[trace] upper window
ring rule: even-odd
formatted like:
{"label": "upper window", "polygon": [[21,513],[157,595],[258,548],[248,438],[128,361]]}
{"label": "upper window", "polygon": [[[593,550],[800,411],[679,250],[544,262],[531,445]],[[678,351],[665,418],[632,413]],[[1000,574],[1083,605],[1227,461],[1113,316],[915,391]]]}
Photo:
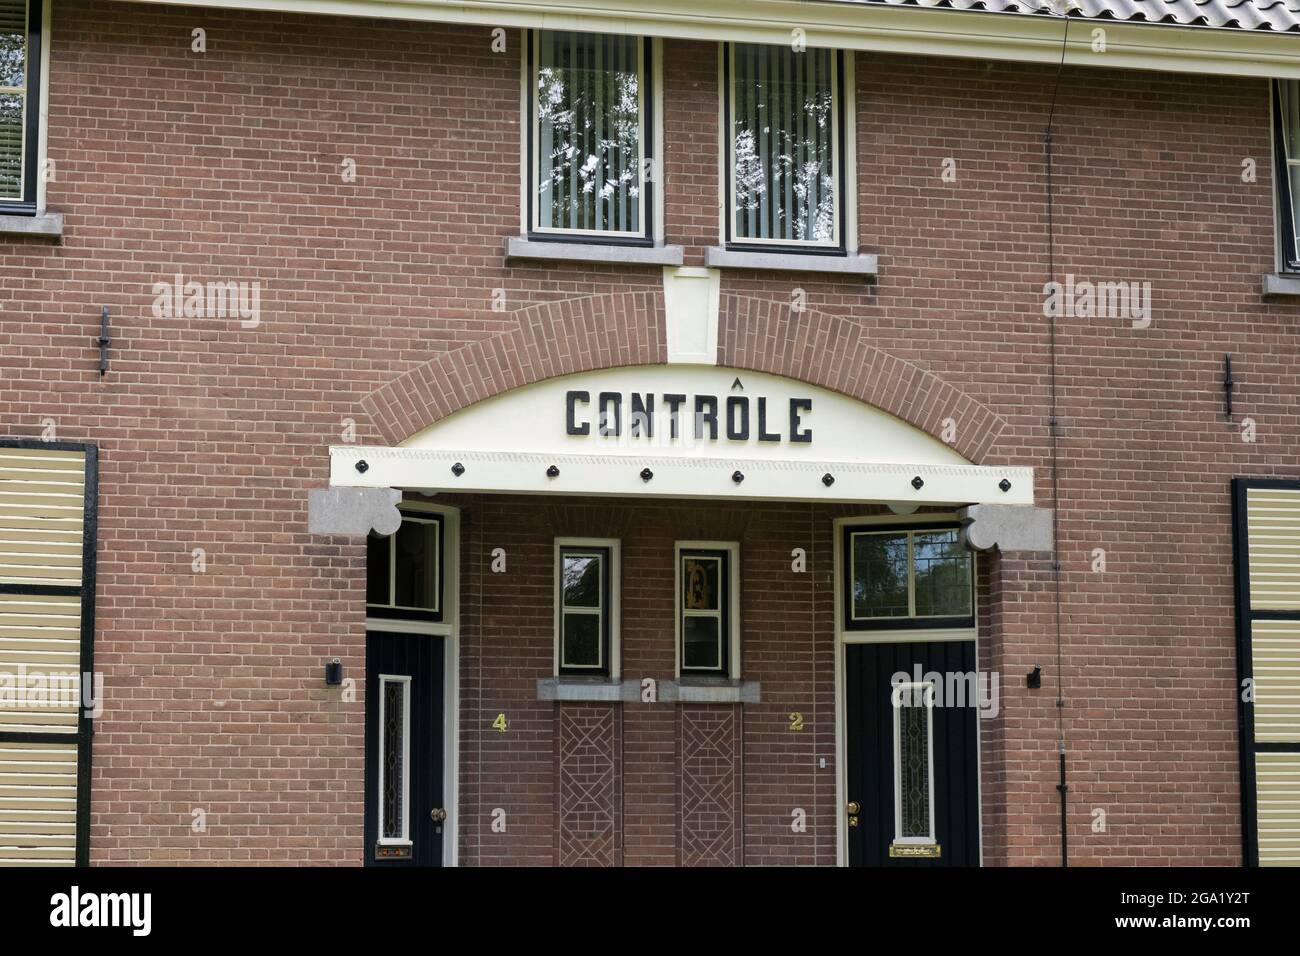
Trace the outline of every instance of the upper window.
{"label": "upper window", "polygon": [[34,212],[36,205],[40,103],[40,50],[42,11],[41,0],[0,0],[0,212]]}
{"label": "upper window", "polygon": [[618,598],[617,594],[618,542],[603,540],[561,539],[556,542],[556,658],[558,674],[598,676],[617,676],[616,653],[613,637],[617,627]]}
{"label": "upper window", "polygon": [[1284,271],[1300,273],[1300,80],[1277,81],[1275,101],[1275,132],[1276,160],[1279,203],[1279,221],[1280,243]]}
{"label": "upper window", "polygon": [[647,74],[649,41],[632,37],[535,30],[529,43],[531,103],[529,193],[530,231],[536,235],[569,238],[598,238],[604,241],[649,241],[650,186],[646,159],[651,156]]}
{"label": "upper window", "polygon": [[843,249],[842,179],[843,175],[840,56],[835,51],[810,49],[798,53],[789,46],[734,44],[727,51],[728,92],[726,97],[729,161],[727,242],[734,244],[783,245]]}
{"label": "upper window", "polygon": [[958,526],[935,526],[907,529],[846,527],[844,541],[848,572],[844,608],[844,624],[847,629],[893,629],[897,628],[970,627],[974,625],[974,582],[972,553],[962,545]]}
{"label": "upper window", "polygon": [[396,534],[384,537],[371,532],[368,540],[367,569],[367,612],[369,616],[434,621],[443,620],[442,515],[433,513],[403,511],[401,524]]}
{"label": "upper window", "polygon": [[738,545],[677,543],[677,605],[679,643],[678,654],[680,675],[735,677],[733,664],[738,647],[737,608],[737,567]]}

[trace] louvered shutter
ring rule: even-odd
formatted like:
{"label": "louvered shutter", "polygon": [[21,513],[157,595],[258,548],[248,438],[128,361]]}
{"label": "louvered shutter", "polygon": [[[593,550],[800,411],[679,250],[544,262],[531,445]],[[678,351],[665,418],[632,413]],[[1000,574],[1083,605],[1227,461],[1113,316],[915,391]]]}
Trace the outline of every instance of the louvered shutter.
{"label": "louvered shutter", "polygon": [[70,865],[87,860],[91,721],[80,704],[82,679],[93,670],[94,558],[97,454],[93,446],[0,440],[0,866]]}

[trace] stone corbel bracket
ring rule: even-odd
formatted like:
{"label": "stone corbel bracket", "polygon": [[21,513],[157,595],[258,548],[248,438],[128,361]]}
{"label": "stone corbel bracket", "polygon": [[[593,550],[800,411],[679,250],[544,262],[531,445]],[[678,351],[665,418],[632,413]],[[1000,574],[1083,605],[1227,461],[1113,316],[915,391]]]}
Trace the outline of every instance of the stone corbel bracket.
{"label": "stone corbel bracket", "polygon": [[1022,505],[981,504],[965,507],[958,512],[962,525],[962,538],[967,547],[976,551],[986,551],[995,547],[1004,553],[1020,551],[1041,552],[1051,551],[1053,546],[1053,513],[1051,509]]}
{"label": "stone corbel bracket", "polygon": [[362,488],[333,487],[309,490],[308,524],[310,533],[321,535],[341,535],[364,536],[373,530],[384,537],[398,531],[402,518],[397,506],[402,492],[389,488],[366,489]]}

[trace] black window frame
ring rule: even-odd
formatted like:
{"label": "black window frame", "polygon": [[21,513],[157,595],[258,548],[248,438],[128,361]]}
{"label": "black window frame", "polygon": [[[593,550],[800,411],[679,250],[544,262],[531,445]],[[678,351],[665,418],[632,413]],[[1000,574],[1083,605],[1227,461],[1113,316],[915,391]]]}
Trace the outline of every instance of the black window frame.
{"label": "black window frame", "polygon": [[[1272,89],[1272,111],[1274,131],[1273,137],[1275,177],[1278,202],[1278,233],[1282,272],[1289,274],[1300,274],[1300,245],[1297,241],[1296,231],[1298,225],[1295,220],[1295,198],[1292,194],[1289,165],[1282,110],[1282,82],[1295,83],[1300,97],[1300,80],[1275,80]],[[1300,144],[1293,145],[1300,156]]]}
{"label": "black window frame", "polygon": [[[440,512],[398,508],[404,521],[408,518],[427,523],[436,523],[438,527],[437,584],[438,606],[436,610],[418,609],[375,604],[370,603],[367,596],[365,607],[367,617],[378,619],[416,621],[435,623],[444,623],[446,604],[446,572],[445,563],[446,539],[445,535],[446,529],[445,515]],[[389,544],[390,552],[388,573],[391,592],[395,561],[395,545],[398,532],[382,538]]]}
{"label": "black window frame", "polygon": [[[897,631],[906,630],[973,629],[976,625],[976,614],[978,591],[976,555],[971,551],[971,614],[966,616],[923,617],[911,616],[863,620],[854,618],[852,594],[854,557],[852,543],[854,534],[865,533],[879,534],[884,533],[902,534],[943,530],[961,530],[960,521],[933,521],[892,525],[864,522],[844,525],[842,529],[841,546],[843,570],[841,585],[842,628],[846,631]],[[909,590],[916,571],[909,565]]]}
{"label": "black window frame", "polygon": [[[656,176],[645,176],[641,181],[643,207],[642,236],[607,234],[595,231],[555,232],[535,229],[534,220],[538,171],[535,162],[537,67],[537,39],[541,32],[575,33],[599,36],[603,34],[580,30],[562,30],[546,31],[531,29],[525,31],[525,74],[526,92],[523,122],[525,126],[525,234],[530,241],[647,248],[655,245]],[[643,140],[640,159],[643,171],[648,159],[653,172],[662,168],[657,154],[653,50],[653,40],[647,36],[641,39],[643,68],[641,78],[644,115],[642,122]]]}
{"label": "black window frame", "polygon": [[[677,549],[676,595],[678,672],[680,677],[702,677],[729,678],[731,673],[732,616],[731,612],[732,590],[732,553],[729,549],[685,547]],[[684,563],[688,557],[720,558],[719,577],[719,623],[720,662],[717,668],[688,667],[686,663],[685,644],[685,626],[686,610],[683,591],[685,586]]]}
{"label": "black window frame", "polygon": [[[611,674],[612,660],[611,623],[613,588],[613,549],[606,545],[557,544],[555,573],[557,585],[555,589],[556,667],[559,676],[579,676],[608,678]],[[563,585],[561,576],[564,558],[568,554],[583,556],[597,555],[601,563],[601,606],[599,610],[601,659],[600,667],[566,666],[564,662],[564,620]]]}
{"label": "black window frame", "polygon": [[0,199],[0,214],[15,215],[35,215],[37,211],[41,121],[41,104],[44,0],[28,0],[27,19],[26,100],[24,110],[23,168],[21,182],[21,196],[16,199]]}
{"label": "black window frame", "polygon": [[845,50],[831,49],[836,88],[835,117],[838,127],[838,140],[835,158],[836,164],[837,213],[839,241],[835,246],[804,243],[753,242],[735,238],[735,171],[732,157],[734,134],[732,119],[733,109],[732,55],[736,42],[728,41],[723,44],[723,60],[721,100],[722,114],[724,182],[722,186],[724,202],[724,246],[727,251],[815,256],[848,257],[848,179],[847,175],[848,133]]}

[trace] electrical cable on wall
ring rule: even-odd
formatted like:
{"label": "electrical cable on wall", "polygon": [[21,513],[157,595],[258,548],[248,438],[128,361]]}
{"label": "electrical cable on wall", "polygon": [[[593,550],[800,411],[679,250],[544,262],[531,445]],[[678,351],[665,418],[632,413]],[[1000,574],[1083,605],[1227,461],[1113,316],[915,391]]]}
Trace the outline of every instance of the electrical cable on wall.
{"label": "electrical cable on wall", "polygon": [[[1053,554],[1052,558],[1057,694],[1058,759],[1059,779],[1057,787],[1060,798],[1061,867],[1068,867],[1066,754],[1064,726],[1064,701],[1062,646],[1061,572],[1059,520],[1059,449],[1056,319],[1054,310],[1047,310],[1049,326],[1050,411],[1049,422],[1052,496]],[[1064,0],[1064,27],[1061,51],[1054,83],[1048,119],[1044,134],[1046,174],[1046,199],[1049,282],[1056,283],[1054,235],[1054,206],[1052,137],[1058,96],[1068,47],[1069,12],[1074,0]]]}

